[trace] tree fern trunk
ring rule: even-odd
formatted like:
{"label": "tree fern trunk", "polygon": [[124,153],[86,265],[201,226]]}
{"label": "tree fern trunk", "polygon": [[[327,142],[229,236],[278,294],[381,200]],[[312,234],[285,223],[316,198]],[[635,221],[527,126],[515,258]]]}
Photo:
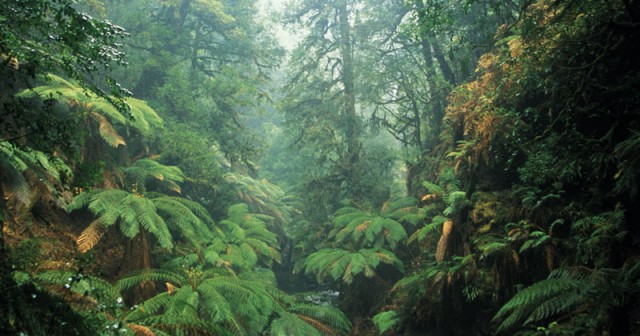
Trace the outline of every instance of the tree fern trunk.
{"label": "tree fern trunk", "polygon": [[[132,272],[151,268],[151,256],[149,244],[145,231],[141,230],[139,234],[127,242],[125,250],[125,254],[123,260],[120,270],[120,278]],[[127,298],[131,305],[142,301],[152,296],[156,293],[154,284],[150,282],[140,283],[139,287],[132,290],[130,296]]]}

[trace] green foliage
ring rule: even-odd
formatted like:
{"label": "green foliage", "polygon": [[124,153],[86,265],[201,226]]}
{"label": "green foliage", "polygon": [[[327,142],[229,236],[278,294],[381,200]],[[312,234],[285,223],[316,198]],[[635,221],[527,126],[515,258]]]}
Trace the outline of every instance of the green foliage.
{"label": "green foliage", "polygon": [[420,241],[424,240],[427,236],[431,236],[435,233],[441,233],[441,228],[443,224],[448,218],[439,215],[432,218],[430,223],[426,224],[421,228],[417,230],[411,235],[407,241],[407,243],[411,243],[416,240]]}
{"label": "green foliage", "polygon": [[251,207],[253,211],[271,216],[276,219],[279,224],[284,225],[288,224],[291,220],[291,212],[294,210],[292,205],[289,204],[286,193],[278,186],[269,182],[265,179],[258,180],[246,175],[235,173],[226,173],[225,180],[232,184],[233,188],[241,200]]}
{"label": "green foliage", "polygon": [[117,189],[95,189],[76,196],[67,208],[69,212],[87,207],[96,218],[80,235],[77,241],[80,251],[84,252],[92,248],[100,241],[107,228],[113,225],[117,225],[121,233],[132,240],[143,230],[153,235],[163,248],[173,248],[173,238],[169,230],[175,230],[197,247],[202,242],[212,238],[211,230],[213,223],[206,210],[195,202],[182,198],[151,194],[149,198],[142,195]]}
{"label": "green foliage", "polygon": [[29,207],[31,204],[33,186],[42,186],[49,193],[53,195],[59,206],[62,206],[63,201],[61,193],[73,175],[71,170],[64,161],[28,147],[20,147],[4,141],[0,143],[0,167],[3,171],[2,178],[2,183],[6,184],[6,188],[12,192],[17,201]]}
{"label": "green foliage", "polygon": [[32,277],[32,281],[43,286],[55,286],[59,288],[63,288],[84,297],[90,297],[95,299],[99,302],[115,301],[120,297],[119,292],[112,284],[101,278],[67,270],[52,270],[38,273]]}
{"label": "green foliage", "polygon": [[525,324],[541,320],[547,317],[567,311],[575,306],[583,298],[580,289],[581,283],[577,280],[573,279],[559,278],[551,278],[546,280],[538,282],[518,293],[497,312],[494,318],[495,321],[501,321],[497,331],[505,331],[519,323]]}
{"label": "green foliage", "polygon": [[287,307],[285,311],[280,313],[278,318],[273,321],[269,331],[271,335],[275,336],[296,335],[333,335],[344,334],[351,330],[351,323],[347,317],[338,309],[328,306],[322,306],[303,303],[296,303]]}
{"label": "green foliage", "polygon": [[113,105],[114,98],[104,98],[91,91],[76,85],[71,82],[52,74],[47,74],[45,78],[48,84],[21,92],[18,96],[29,97],[40,97],[44,99],[55,99],[71,107],[78,107],[83,114],[95,120],[98,124],[99,133],[108,144],[115,147],[125,142],[111,124],[116,123],[129,126],[137,130],[147,137],[162,127],[163,121],[160,117],[145,101],[134,98],[127,98],[122,101],[127,107],[127,114]]}
{"label": "green foliage", "polygon": [[141,191],[146,190],[147,183],[153,181],[174,192],[180,193],[181,191],[179,183],[183,182],[185,177],[182,171],[177,166],[167,166],[151,159],[141,159],[135,161],[131,166],[121,169],[127,176]]}
{"label": "green foliage", "polygon": [[373,318],[373,321],[377,328],[380,334],[383,334],[390,330],[396,327],[401,321],[396,311],[390,310],[392,311],[387,311],[376,314]]}
{"label": "green foliage", "polygon": [[[555,269],[548,278],[537,282],[519,292],[515,295],[499,309],[492,320],[500,322],[498,332],[512,330],[517,327],[540,322],[550,318],[565,315],[569,316],[570,320],[561,324],[579,330],[592,330],[606,321],[604,313],[625,304],[627,296],[637,293],[637,288],[634,284],[638,280],[637,262],[631,262],[618,269],[605,268],[597,269],[590,269],[582,266]],[[586,320],[582,317],[583,312],[592,317]]]}
{"label": "green foliage", "polygon": [[234,276],[230,277],[192,267],[182,267],[175,271],[155,270],[147,270],[140,273],[133,274],[120,280],[118,284],[122,289],[130,287],[134,284],[149,281],[166,281],[168,290],[142,303],[132,312],[127,317],[127,321],[140,323],[156,327],[164,331],[183,332],[190,329],[205,331],[210,327],[215,331],[220,325],[225,329],[246,334],[248,326],[264,325],[268,316],[272,313],[275,308],[274,298],[270,295],[269,282],[246,280]]}
{"label": "green foliage", "polygon": [[305,273],[315,273],[319,283],[322,283],[328,275],[335,281],[341,281],[350,285],[356,276],[361,274],[368,278],[375,276],[375,269],[382,263],[391,265],[403,271],[403,264],[394,253],[384,249],[378,248],[372,249],[361,249],[355,252],[341,249],[322,249],[309,255],[304,262]]}
{"label": "green foliage", "polygon": [[[22,74],[25,78],[47,72],[57,72],[79,81],[83,87],[93,90],[101,96],[114,102],[121,111],[126,111],[126,107],[120,99],[130,93],[118,85],[113,78],[107,75],[111,65],[126,65],[120,42],[126,35],[124,29],[106,20],[96,19],[85,13],[79,11],[73,1],[63,1],[5,1],[0,6],[0,20],[3,24],[1,30],[2,58],[4,66],[8,60],[12,60],[14,73],[3,79],[10,83]],[[115,98],[109,98],[109,94],[115,94]],[[106,91],[99,86],[108,86]],[[3,74],[8,70],[3,68]],[[96,76],[99,72],[103,76]]]}
{"label": "green foliage", "polygon": [[211,244],[206,248],[206,252],[207,261],[214,265],[225,265],[235,267],[242,269],[251,269],[259,263],[263,265],[271,265],[272,261],[281,262],[281,256],[279,252],[279,243],[277,235],[270,231],[258,215],[250,213],[247,204],[240,203],[229,207],[227,218],[219,222],[222,234],[215,238]]}
{"label": "green foliage", "polygon": [[379,211],[369,211],[347,206],[339,209],[335,212],[333,221],[336,227],[329,236],[335,236],[335,242],[338,244],[345,244],[350,243],[360,247],[389,248],[394,249],[398,243],[406,239],[407,234],[400,221],[408,219],[415,219],[409,216],[416,213],[415,203],[415,199],[409,198],[405,199],[386,202]]}

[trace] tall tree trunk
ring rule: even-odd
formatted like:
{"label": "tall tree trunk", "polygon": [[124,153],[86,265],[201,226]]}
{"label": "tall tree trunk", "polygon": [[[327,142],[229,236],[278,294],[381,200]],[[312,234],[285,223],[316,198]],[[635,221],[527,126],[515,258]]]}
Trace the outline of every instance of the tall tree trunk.
{"label": "tall tree trunk", "polygon": [[433,49],[433,55],[438,62],[441,71],[445,79],[451,86],[455,86],[457,82],[454,73],[449,64],[446,60],[443,50],[437,42],[437,39],[435,33],[431,32],[428,35],[429,39],[431,42],[431,46]]}
{"label": "tall tree trunk", "polygon": [[343,118],[345,125],[345,133],[347,144],[346,167],[349,171],[345,171],[349,189],[349,193],[357,197],[360,184],[360,175],[358,171],[360,156],[360,129],[355,104],[355,73],[353,57],[353,50],[348,8],[346,0],[339,2],[337,10],[340,38],[340,53],[342,60],[342,67],[341,80],[344,86]]}
{"label": "tall tree trunk", "polygon": [[[437,43],[434,32],[425,32],[420,35],[420,44],[421,52],[425,62],[427,77],[427,81],[429,86],[432,110],[431,114],[426,116],[426,120],[431,126],[425,139],[426,143],[426,148],[432,149],[437,142],[440,132],[442,120],[444,116],[445,99],[449,91],[443,88],[438,81],[434,62],[434,58],[438,61],[440,69],[445,80],[451,85],[455,85],[455,76],[450,66],[446,61],[443,51]],[[425,12],[426,9],[423,0],[416,0],[416,6],[419,20],[422,24],[426,21]]]}

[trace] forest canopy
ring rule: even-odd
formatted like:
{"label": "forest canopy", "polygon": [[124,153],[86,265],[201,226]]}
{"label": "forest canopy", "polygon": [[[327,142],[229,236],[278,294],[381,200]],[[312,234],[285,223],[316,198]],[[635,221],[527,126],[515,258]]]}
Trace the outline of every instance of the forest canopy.
{"label": "forest canopy", "polygon": [[640,71],[636,58],[640,41],[640,2],[629,0],[463,0],[134,0],[130,1],[5,0],[0,5],[0,335],[24,335],[633,335],[640,334],[640,203]]}

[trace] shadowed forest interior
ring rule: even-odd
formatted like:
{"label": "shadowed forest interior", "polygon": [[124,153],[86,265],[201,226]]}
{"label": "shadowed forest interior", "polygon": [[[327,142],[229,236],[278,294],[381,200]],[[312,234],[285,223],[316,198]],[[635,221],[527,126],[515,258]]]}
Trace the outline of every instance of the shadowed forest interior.
{"label": "shadowed forest interior", "polygon": [[615,336],[640,335],[640,1],[633,0],[2,0],[0,8],[0,335],[416,335],[439,336],[500,335],[572,335]]}

